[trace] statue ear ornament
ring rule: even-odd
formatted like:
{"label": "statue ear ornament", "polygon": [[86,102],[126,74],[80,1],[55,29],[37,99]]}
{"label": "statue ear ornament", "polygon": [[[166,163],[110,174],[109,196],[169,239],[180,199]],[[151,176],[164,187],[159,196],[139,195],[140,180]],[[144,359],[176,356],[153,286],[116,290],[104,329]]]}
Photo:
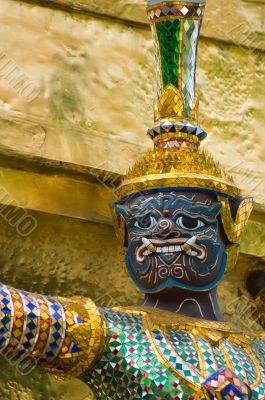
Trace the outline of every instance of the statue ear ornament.
{"label": "statue ear ornament", "polygon": [[226,273],[227,273],[231,272],[234,269],[238,259],[240,251],[240,247],[239,244],[233,244],[229,246],[228,246],[226,250],[227,256]]}
{"label": "statue ear ornament", "polygon": [[221,218],[225,233],[228,239],[231,243],[235,243],[239,240],[248,220],[253,208],[253,198],[243,198],[237,210],[235,219],[233,218],[230,204],[227,198],[223,198],[220,196],[218,196],[218,201],[222,204],[221,213]]}

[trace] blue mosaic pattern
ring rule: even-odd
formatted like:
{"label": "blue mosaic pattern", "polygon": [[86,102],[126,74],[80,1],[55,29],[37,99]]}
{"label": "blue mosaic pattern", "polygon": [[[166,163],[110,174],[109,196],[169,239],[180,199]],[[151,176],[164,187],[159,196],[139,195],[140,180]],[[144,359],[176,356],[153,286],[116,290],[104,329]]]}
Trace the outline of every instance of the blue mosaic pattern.
{"label": "blue mosaic pattern", "polygon": [[195,125],[191,123],[179,121],[165,121],[167,122],[160,123],[155,125],[147,131],[147,134],[153,139],[160,135],[164,133],[172,133],[181,132],[191,134],[196,136],[201,140],[203,140],[207,135],[207,133],[202,129],[196,125]]}
{"label": "blue mosaic pattern", "polygon": [[1,308],[0,331],[0,341],[1,351],[5,351],[4,350],[8,345],[10,341],[12,329],[13,327],[13,319],[14,313],[12,299],[10,292],[8,288],[2,285],[0,287],[0,300]]}
{"label": "blue mosaic pattern", "polygon": [[36,362],[46,363],[50,363],[56,360],[64,344],[65,346],[64,353],[70,354],[80,352],[80,349],[68,340],[65,344],[67,325],[85,322],[67,311],[67,319],[63,305],[55,299],[20,291],[0,284],[0,307],[1,311],[0,328],[0,341],[1,351],[3,354],[8,353],[10,357],[20,357],[27,354],[33,354]]}

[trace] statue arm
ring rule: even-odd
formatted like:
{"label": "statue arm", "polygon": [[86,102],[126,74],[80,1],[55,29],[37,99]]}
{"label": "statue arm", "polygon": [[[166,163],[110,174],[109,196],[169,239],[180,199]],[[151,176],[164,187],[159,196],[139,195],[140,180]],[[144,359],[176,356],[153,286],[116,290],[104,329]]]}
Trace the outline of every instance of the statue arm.
{"label": "statue arm", "polygon": [[25,292],[0,284],[0,355],[10,360],[30,364],[33,368],[38,365],[44,366],[49,372],[59,379],[71,378],[80,376],[100,358],[105,346],[106,330],[104,320],[96,306],[92,301],[79,298],[74,299],[54,298]]}

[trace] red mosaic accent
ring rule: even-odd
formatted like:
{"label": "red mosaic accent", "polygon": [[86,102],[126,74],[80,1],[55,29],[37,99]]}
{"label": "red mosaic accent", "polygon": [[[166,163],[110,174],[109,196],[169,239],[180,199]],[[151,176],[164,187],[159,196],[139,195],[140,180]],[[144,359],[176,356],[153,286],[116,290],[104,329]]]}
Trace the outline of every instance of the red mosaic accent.
{"label": "red mosaic accent", "polygon": [[172,148],[188,147],[192,149],[198,148],[199,146],[199,145],[195,143],[191,143],[190,141],[176,140],[168,140],[170,141],[165,141],[160,143],[160,144],[163,149]]}
{"label": "red mosaic accent", "polygon": [[[249,386],[245,383],[240,380],[229,368],[224,368],[210,376],[204,384],[210,395],[212,399],[219,398],[223,398],[231,400],[237,399],[239,394],[242,396],[242,399],[251,400],[252,396],[252,392]],[[225,393],[226,397],[222,397]]]}

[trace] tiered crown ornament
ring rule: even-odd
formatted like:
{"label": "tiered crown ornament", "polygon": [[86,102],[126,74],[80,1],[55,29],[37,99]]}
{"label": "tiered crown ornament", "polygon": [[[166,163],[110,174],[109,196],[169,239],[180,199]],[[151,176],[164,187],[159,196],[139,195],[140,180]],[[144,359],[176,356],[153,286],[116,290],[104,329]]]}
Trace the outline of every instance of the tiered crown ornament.
{"label": "tiered crown ornament", "polygon": [[[147,4],[147,11],[154,39],[156,60],[158,92],[154,107],[154,113],[155,125],[147,131],[154,143],[154,149],[146,153],[131,169],[118,191],[120,197],[123,198],[134,193],[170,188],[177,190],[187,190],[206,191],[215,194],[222,203],[222,218],[225,230],[229,241],[234,242],[238,241],[252,209],[252,199],[242,199],[240,190],[236,185],[232,177],[204,150],[200,150],[200,142],[206,137],[206,133],[198,124],[198,98],[196,94],[196,70],[198,39],[205,6],[205,1],[192,0],[194,1],[149,0]],[[230,206],[237,203],[237,212],[236,217]]]}

